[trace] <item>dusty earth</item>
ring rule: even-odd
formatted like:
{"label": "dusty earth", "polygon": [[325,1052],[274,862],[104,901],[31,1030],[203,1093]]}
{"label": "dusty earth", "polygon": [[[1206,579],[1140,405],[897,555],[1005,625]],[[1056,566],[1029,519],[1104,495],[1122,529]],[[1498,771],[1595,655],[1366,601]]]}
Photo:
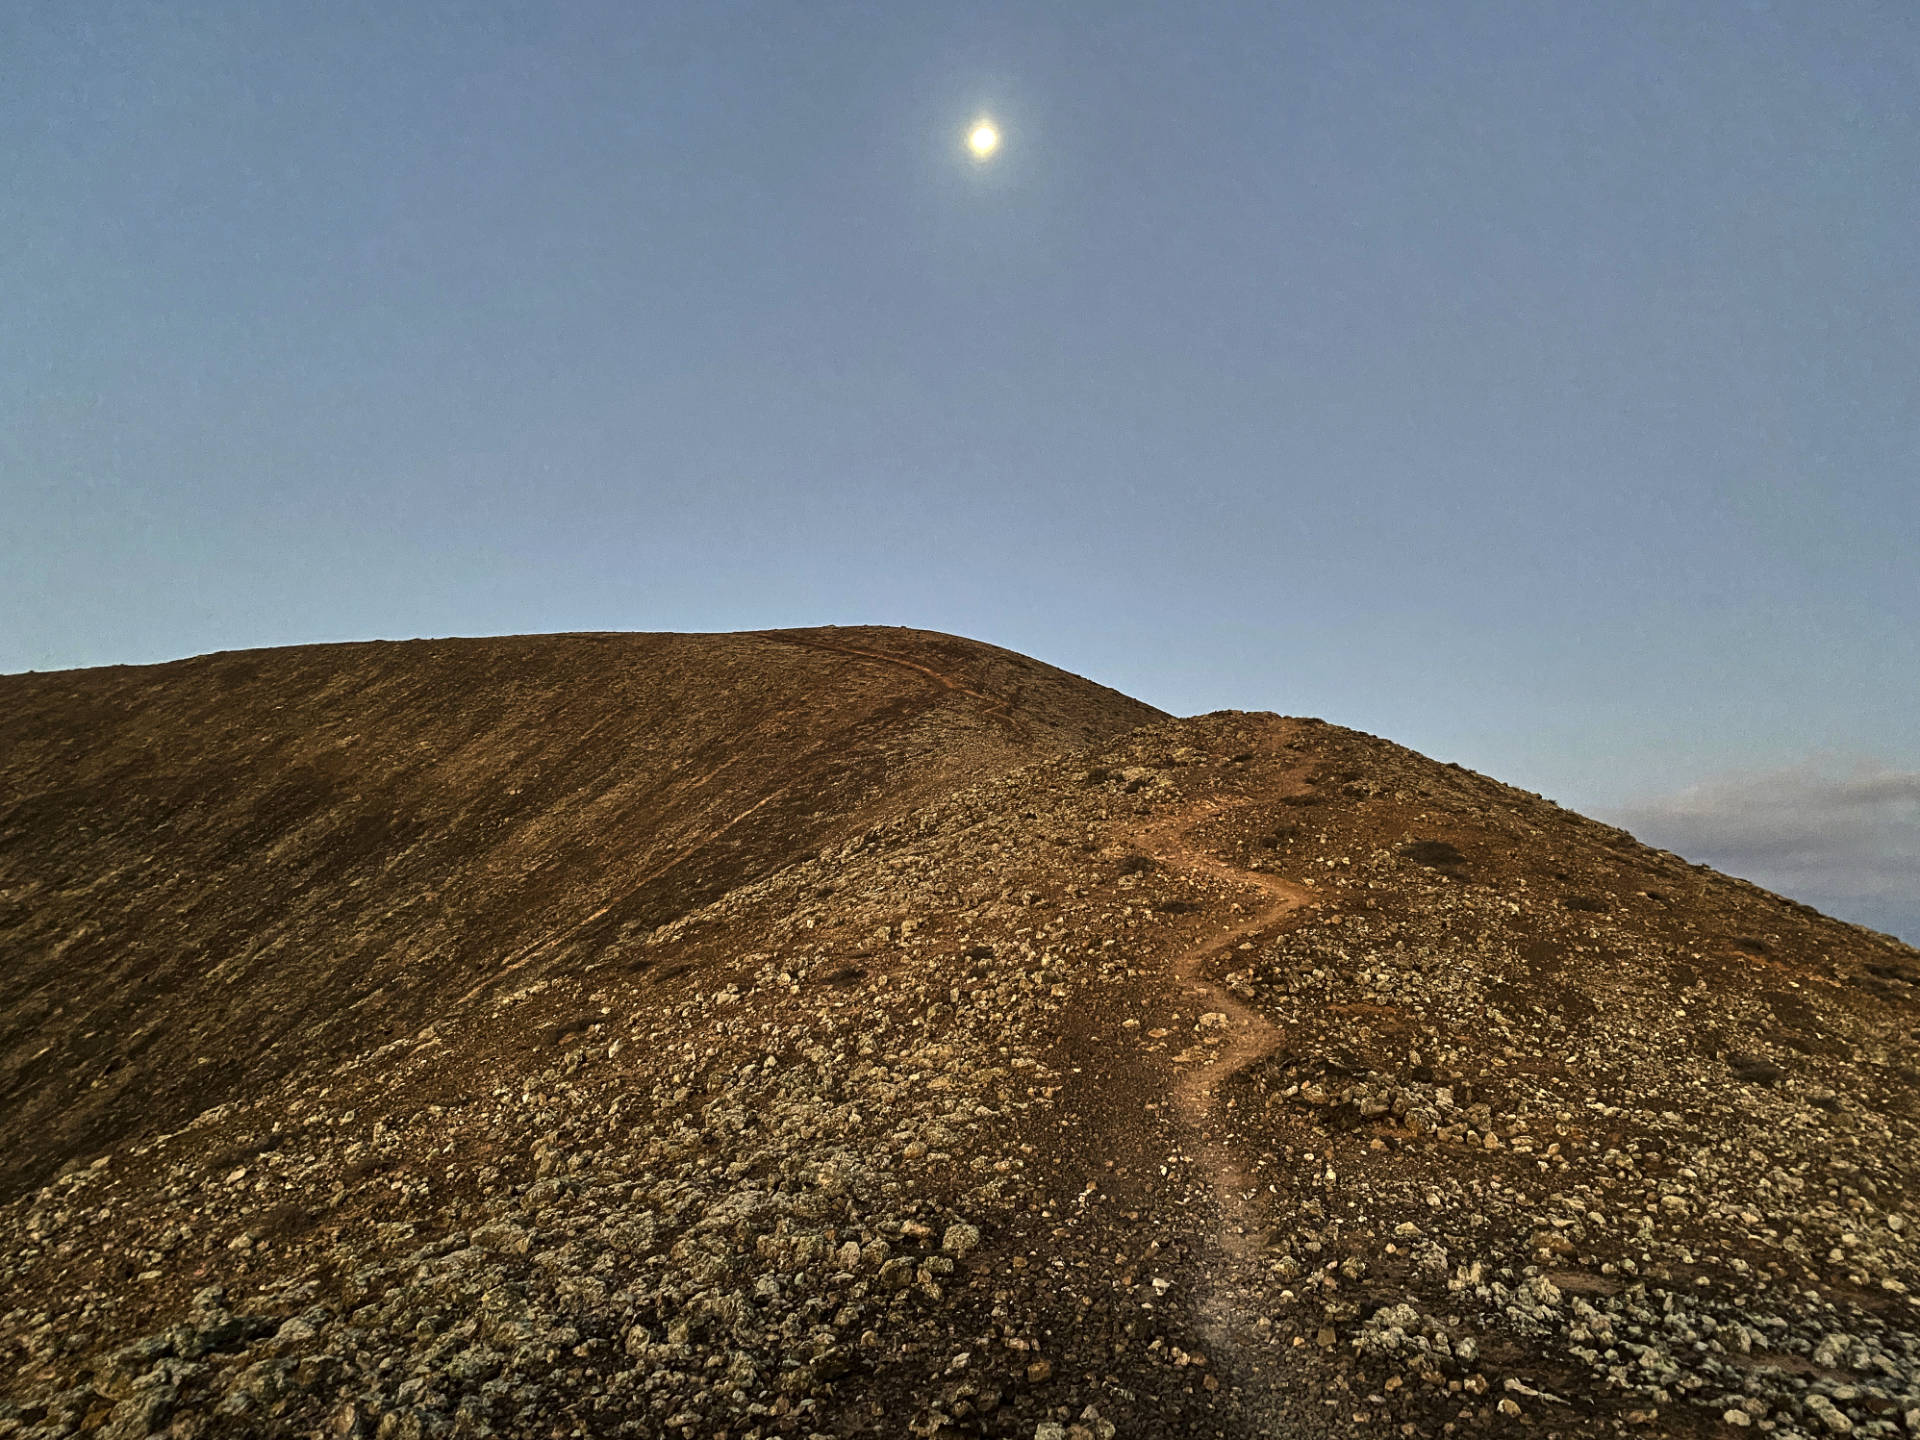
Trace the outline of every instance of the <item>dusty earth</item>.
{"label": "dusty earth", "polygon": [[735,636],[580,636],[262,651],[157,667],[0,678],[0,1348],[0,1436],[224,1436],[1124,1436],[1920,1434],[1920,1274],[1912,1241],[1920,1091],[1920,955],[1489,780],[1323,722],[1230,712],[1178,721],[1033,661],[949,637],[874,628]]}

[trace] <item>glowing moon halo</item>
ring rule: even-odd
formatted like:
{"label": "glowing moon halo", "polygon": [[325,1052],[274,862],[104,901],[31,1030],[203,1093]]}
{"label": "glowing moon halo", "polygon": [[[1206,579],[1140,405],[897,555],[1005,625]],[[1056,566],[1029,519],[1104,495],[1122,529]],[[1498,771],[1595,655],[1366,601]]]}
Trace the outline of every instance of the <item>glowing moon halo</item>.
{"label": "glowing moon halo", "polygon": [[970,129],[966,138],[967,147],[976,161],[984,161],[992,157],[999,148],[1001,139],[998,129],[989,119],[979,119]]}

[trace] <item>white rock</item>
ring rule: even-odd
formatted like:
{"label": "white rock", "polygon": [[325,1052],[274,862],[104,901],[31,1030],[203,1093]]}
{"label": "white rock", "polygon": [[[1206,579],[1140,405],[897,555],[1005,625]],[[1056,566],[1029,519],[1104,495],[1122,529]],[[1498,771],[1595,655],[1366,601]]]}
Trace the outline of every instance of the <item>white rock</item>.
{"label": "white rock", "polygon": [[969,1253],[979,1245],[981,1238],[979,1230],[973,1226],[960,1221],[947,1228],[942,1238],[942,1248],[945,1253],[958,1257]]}

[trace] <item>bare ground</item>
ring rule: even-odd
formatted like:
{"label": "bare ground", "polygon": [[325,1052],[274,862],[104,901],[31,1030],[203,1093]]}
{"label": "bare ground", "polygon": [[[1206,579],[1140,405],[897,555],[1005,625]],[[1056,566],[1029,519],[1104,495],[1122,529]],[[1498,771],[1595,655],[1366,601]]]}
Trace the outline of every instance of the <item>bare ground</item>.
{"label": "bare ground", "polygon": [[4,1135],[15,1191],[0,1213],[0,1436],[451,1435],[983,1435],[1062,1440],[1128,1435],[1896,1435],[1920,1429],[1913,1170],[1920,1143],[1920,956],[1489,780],[1322,722],[1232,712],[1172,722],[1060,672],[945,636],[845,631],[749,637],[599,637],[302,651],[1,682],[0,943],[7,945]]}

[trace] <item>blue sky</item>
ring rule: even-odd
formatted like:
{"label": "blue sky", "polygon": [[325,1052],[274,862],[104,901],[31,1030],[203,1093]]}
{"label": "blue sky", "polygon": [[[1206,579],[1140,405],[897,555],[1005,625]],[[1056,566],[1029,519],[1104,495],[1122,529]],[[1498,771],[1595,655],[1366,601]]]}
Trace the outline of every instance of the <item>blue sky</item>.
{"label": "blue sky", "polygon": [[[880,622],[959,631],[1041,656],[1183,713],[1227,706],[1325,715],[1597,811],[1672,816],[1675,794],[1713,795],[1920,770],[1920,13],[1912,5],[981,5],[26,3],[0,19],[0,671],[162,659],[219,648],[373,636]],[[1895,869],[1873,915],[1920,936],[1920,872]],[[985,113],[1006,136],[991,165],[970,163],[962,136]]]}

